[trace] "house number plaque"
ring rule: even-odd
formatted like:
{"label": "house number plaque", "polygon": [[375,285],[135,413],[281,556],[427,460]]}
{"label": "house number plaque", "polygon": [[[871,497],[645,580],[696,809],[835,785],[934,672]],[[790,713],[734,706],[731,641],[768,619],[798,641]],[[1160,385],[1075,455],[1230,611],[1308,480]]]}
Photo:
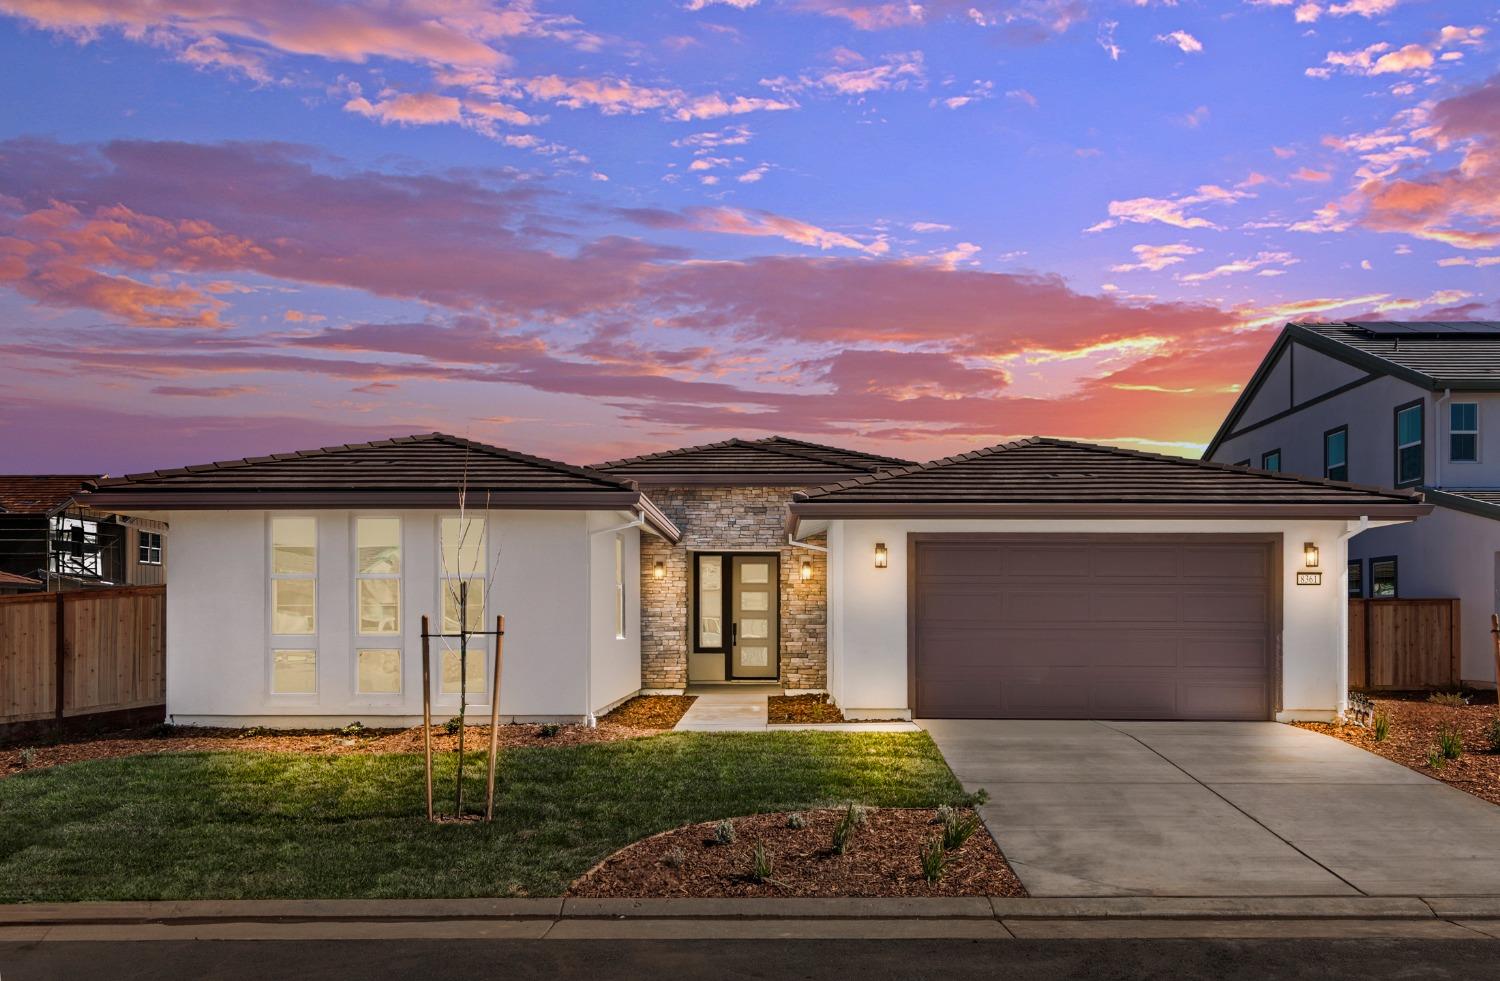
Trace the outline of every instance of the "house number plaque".
{"label": "house number plaque", "polygon": [[1322,579],[1322,572],[1298,572],[1296,576],[1296,584],[1300,586],[1309,585],[1321,585]]}

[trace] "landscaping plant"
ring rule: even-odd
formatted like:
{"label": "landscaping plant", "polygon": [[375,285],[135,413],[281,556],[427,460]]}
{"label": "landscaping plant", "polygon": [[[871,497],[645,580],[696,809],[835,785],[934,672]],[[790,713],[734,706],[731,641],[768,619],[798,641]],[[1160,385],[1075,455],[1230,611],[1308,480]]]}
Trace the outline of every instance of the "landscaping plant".
{"label": "landscaping plant", "polygon": [[944,848],[943,842],[940,838],[934,837],[926,842],[921,848],[919,857],[924,877],[929,883],[935,883],[940,880],[948,864],[948,858]]}
{"label": "landscaping plant", "polygon": [[942,820],[942,845],[945,850],[955,850],[963,845],[977,831],[980,822],[977,814],[971,813],[967,814],[949,807]]}
{"label": "landscaping plant", "polygon": [[720,844],[726,845],[731,844],[735,841],[737,836],[735,827],[732,821],[728,819],[724,819],[719,821],[715,827],[715,841]]}
{"label": "landscaping plant", "polygon": [[1462,756],[1463,748],[1462,736],[1457,727],[1445,724],[1438,729],[1438,747],[1445,760],[1457,760]]}
{"label": "landscaping plant", "polygon": [[861,820],[855,809],[855,805],[851,804],[835,826],[832,836],[832,849],[835,854],[843,855],[848,852],[852,844],[853,835]]}
{"label": "landscaping plant", "polygon": [[29,767],[35,762],[36,756],[36,750],[31,747],[26,747],[20,750],[20,764],[23,768]]}
{"label": "landscaping plant", "polygon": [[787,819],[787,827],[794,830],[800,830],[806,827],[806,817],[800,812],[792,812]]}
{"label": "landscaping plant", "polygon": [[1373,733],[1375,742],[1383,742],[1388,738],[1390,730],[1390,719],[1388,714],[1384,712],[1380,712],[1374,716],[1373,725]]}
{"label": "landscaping plant", "polygon": [[546,723],[539,726],[538,735],[544,738],[551,738],[556,736],[561,732],[562,726],[557,723]]}
{"label": "landscaping plant", "polygon": [[1457,708],[1466,707],[1469,703],[1469,699],[1462,692],[1456,691],[1435,692],[1428,696],[1428,703]]}
{"label": "landscaping plant", "polygon": [[774,872],[774,864],[771,856],[764,847],[763,843],[758,841],[753,852],[751,869],[749,877],[755,884],[769,882]]}
{"label": "landscaping plant", "polygon": [[673,848],[664,853],[662,860],[664,864],[673,869],[679,869],[685,865],[687,858],[686,853],[680,848]]}
{"label": "landscaping plant", "polygon": [[1427,761],[1428,766],[1433,769],[1442,769],[1446,761],[1440,749],[1430,749],[1428,754]]}
{"label": "landscaping plant", "polygon": [[1500,753],[1500,716],[1491,720],[1486,729],[1486,738],[1488,747],[1491,752]]}

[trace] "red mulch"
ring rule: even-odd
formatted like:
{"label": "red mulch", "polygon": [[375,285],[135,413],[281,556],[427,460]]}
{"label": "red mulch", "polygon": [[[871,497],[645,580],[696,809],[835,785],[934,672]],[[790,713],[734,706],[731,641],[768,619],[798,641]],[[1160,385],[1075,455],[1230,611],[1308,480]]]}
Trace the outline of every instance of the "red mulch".
{"label": "red mulch", "polygon": [[[1386,741],[1375,742],[1373,728],[1319,723],[1295,723],[1301,727],[1325,733],[1437,779],[1496,804],[1500,804],[1500,754],[1489,751],[1485,730],[1498,715],[1495,704],[1475,704],[1453,707],[1430,703],[1422,696],[1374,697],[1375,713],[1387,713],[1390,719],[1390,730]],[[1436,748],[1438,728],[1444,724],[1457,727],[1462,737],[1465,752],[1459,759],[1447,761],[1443,767],[1436,769],[1428,765],[1428,754]]]}
{"label": "red mulch", "polygon": [[601,724],[609,724],[633,728],[667,730],[674,728],[695,701],[698,696],[678,695],[644,695],[635,697],[622,704],[600,719]]}
{"label": "red mulch", "polygon": [[840,723],[844,721],[843,713],[831,701],[826,693],[770,696],[768,700],[768,723],[773,724],[815,724]]}
{"label": "red mulch", "polygon": [[[582,897],[764,897],[1023,896],[1027,893],[982,825],[966,843],[949,854],[950,865],[936,884],[925,881],[918,854],[922,844],[942,833],[935,809],[868,809],[866,823],[855,831],[852,847],[842,856],[831,852],[831,835],[844,810],[836,809],[803,812],[806,824],[801,830],[788,827],[786,812],[735,818],[736,841],[726,845],[714,842],[716,822],[705,822],[650,837],[618,851],[573,883],[567,895]],[[770,879],[759,884],[749,878],[756,843],[761,843],[774,862]]]}

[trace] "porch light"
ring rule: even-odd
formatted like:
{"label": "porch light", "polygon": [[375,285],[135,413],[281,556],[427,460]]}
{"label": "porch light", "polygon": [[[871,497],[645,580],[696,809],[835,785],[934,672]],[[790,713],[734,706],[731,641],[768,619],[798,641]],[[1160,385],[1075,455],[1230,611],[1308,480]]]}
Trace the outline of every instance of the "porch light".
{"label": "porch light", "polygon": [[801,564],[801,578],[803,582],[807,582],[812,579],[813,573],[812,565],[809,559],[804,559]]}
{"label": "porch light", "polygon": [[665,570],[664,561],[658,560],[654,562],[653,571],[653,578],[658,579],[663,579],[665,575]]}
{"label": "porch light", "polygon": [[1318,568],[1320,559],[1319,554],[1319,550],[1316,544],[1312,542],[1304,542],[1304,560],[1306,568]]}
{"label": "porch light", "polygon": [[875,568],[888,568],[888,553],[887,546],[882,542],[877,542],[875,546]]}

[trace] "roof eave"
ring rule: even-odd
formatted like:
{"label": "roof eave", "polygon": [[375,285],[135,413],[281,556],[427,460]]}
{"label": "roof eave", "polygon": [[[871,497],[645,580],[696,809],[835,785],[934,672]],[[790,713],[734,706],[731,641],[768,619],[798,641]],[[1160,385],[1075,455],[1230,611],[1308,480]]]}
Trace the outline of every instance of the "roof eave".
{"label": "roof eave", "polygon": [[811,487],[851,478],[860,474],[852,471],[847,475],[826,472],[818,473],[791,473],[779,474],[732,472],[720,474],[691,473],[632,472],[615,472],[616,477],[627,477],[640,485],[659,486],[778,486]]}
{"label": "roof eave", "polygon": [[[452,491],[335,490],[195,491],[146,489],[129,490],[103,489],[80,497],[86,506],[140,510],[201,510],[326,509],[356,507],[406,507],[428,509],[458,509],[458,498]],[[635,507],[641,498],[639,491],[622,488],[615,490],[583,491],[515,491],[472,488],[467,492],[468,506],[496,510],[609,510]]]}
{"label": "roof eave", "polygon": [[892,518],[935,518],[948,519],[977,518],[1074,519],[1166,519],[1189,520],[1278,519],[1347,520],[1367,516],[1384,520],[1411,520],[1431,513],[1432,505],[1418,502],[1277,504],[1273,503],[1111,503],[1045,502],[985,503],[813,502],[792,502],[787,528],[794,533],[799,519],[850,520]]}
{"label": "roof eave", "polygon": [[1458,494],[1431,488],[1424,487],[1422,491],[1424,498],[1436,505],[1486,518],[1500,520],[1500,505],[1495,504]]}

